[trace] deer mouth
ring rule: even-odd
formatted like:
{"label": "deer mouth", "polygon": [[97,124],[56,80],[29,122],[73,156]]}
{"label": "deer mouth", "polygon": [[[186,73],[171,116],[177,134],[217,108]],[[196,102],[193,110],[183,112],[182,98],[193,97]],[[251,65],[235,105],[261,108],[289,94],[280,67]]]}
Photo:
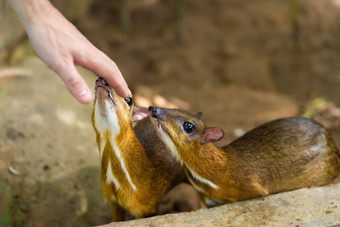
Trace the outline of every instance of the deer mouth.
{"label": "deer mouth", "polygon": [[161,133],[166,133],[168,136],[169,134],[169,132],[167,128],[164,124],[162,120],[164,119],[164,113],[163,115],[162,110],[163,109],[151,106],[148,109],[149,116],[153,125],[154,125],[155,129]]}
{"label": "deer mouth", "polygon": [[153,125],[156,130],[157,131],[161,133],[165,133],[165,134],[169,135],[169,133],[166,127],[159,119],[154,117],[155,116],[149,115],[151,121]]}
{"label": "deer mouth", "polygon": [[[111,91],[106,87],[102,85],[97,85],[96,88],[97,95],[100,100],[101,98],[104,99],[102,96],[103,94],[104,92],[104,94],[107,93],[107,96],[111,101],[114,107],[115,105],[116,107],[116,103]],[[98,95],[98,93],[101,93],[102,95]]]}

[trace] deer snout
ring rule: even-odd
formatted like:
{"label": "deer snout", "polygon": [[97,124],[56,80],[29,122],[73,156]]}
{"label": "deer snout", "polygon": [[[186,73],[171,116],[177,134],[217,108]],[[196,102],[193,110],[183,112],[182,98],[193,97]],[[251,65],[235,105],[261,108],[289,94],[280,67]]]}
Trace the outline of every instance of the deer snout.
{"label": "deer snout", "polygon": [[96,86],[105,86],[103,87],[108,86],[109,86],[108,82],[104,79],[100,77],[96,80]]}
{"label": "deer snout", "polygon": [[157,107],[149,106],[148,111],[151,117],[158,119],[159,117],[159,109]]}

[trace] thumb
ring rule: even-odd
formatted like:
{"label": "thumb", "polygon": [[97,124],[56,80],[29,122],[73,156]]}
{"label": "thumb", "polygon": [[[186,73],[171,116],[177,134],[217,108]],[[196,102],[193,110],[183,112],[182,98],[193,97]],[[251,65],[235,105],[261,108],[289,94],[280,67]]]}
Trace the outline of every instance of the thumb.
{"label": "thumb", "polygon": [[81,103],[84,104],[88,104],[92,99],[92,94],[89,88],[86,83],[82,77],[79,73],[74,65],[70,63],[66,65],[58,70],[56,70],[56,72],[61,78],[65,84],[70,93]]}

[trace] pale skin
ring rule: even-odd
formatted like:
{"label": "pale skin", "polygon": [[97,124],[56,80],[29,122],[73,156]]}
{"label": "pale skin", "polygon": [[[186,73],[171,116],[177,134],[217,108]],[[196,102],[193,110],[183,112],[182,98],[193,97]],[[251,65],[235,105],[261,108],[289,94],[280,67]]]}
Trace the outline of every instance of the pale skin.
{"label": "pale skin", "polygon": [[90,70],[96,75],[105,79],[116,92],[122,97],[127,98],[132,96],[127,84],[116,64],[105,54],[88,41],[77,29],[74,25],[67,20],[48,0],[8,0],[12,7],[16,12],[29,37],[31,43],[37,55],[44,62],[59,75],[72,95],[81,103],[86,104],[92,100],[92,93],[82,76],[80,75],[75,66],[79,65]]}

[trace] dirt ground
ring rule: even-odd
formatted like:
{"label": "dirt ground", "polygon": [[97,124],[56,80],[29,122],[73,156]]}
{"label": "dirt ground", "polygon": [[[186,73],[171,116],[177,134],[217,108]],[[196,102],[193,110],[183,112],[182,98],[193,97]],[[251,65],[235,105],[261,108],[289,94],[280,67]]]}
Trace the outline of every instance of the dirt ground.
{"label": "dirt ground", "polygon": [[[132,34],[128,36],[121,31],[117,2],[96,0],[89,14],[74,21],[75,25],[97,46],[115,60],[133,91],[136,104],[145,106],[152,105],[184,109],[194,112],[201,111],[208,126],[221,126],[226,135],[219,145],[228,143],[244,132],[262,123],[281,117],[301,115],[307,112],[329,127],[339,148],[340,146],[340,50],[340,1],[333,0],[272,1],[268,0],[238,1],[234,0],[186,1],[185,28],[185,44],[180,44],[176,35],[176,19],[174,15],[174,1],[144,1],[149,4],[134,4],[131,13]],[[37,58],[29,55],[15,59],[15,53],[12,61],[0,64],[0,226],[83,226],[104,224],[111,222],[111,209],[104,202],[101,195],[99,161],[94,132],[90,121],[92,105],[79,105],[67,91],[60,79]],[[96,78],[89,71],[79,68],[91,88]],[[196,202],[175,209],[184,209],[197,207]],[[294,11],[293,2],[300,2],[298,12]],[[184,192],[193,194],[186,186],[178,195]],[[327,106],[314,105],[319,100]],[[18,50],[28,47],[26,42]],[[165,204],[166,210],[174,210]]]}

